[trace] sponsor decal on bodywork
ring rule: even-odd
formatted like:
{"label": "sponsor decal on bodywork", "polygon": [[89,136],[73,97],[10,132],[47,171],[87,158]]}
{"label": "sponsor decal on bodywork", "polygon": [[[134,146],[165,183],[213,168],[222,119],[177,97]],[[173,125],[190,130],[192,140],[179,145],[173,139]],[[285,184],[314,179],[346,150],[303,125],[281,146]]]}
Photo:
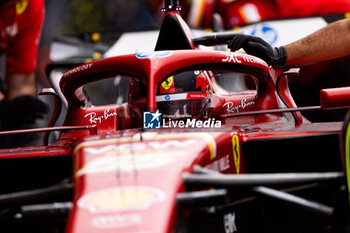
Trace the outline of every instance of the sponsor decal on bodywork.
{"label": "sponsor decal on bodywork", "polygon": [[249,63],[253,63],[262,65],[266,67],[268,67],[267,63],[261,59],[259,58],[248,55],[238,54],[240,53],[226,52],[221,52],[221,54],[226,56],[226,58],[222,59],[222,62],[229,63],[234,63],[239,64],[243,62]]}
{"label": "sponsor decal on bodywork", "polygon": [[140,215],[133,213],[129,213],[131,214],[114,214],[102,215],[96,216],[92,218],[91,225],[96,228],[123,228],[143,224],[143,220],[141,216]]}
{"label": "sponsor decal on bodywork", "polygon": [[223,61],[221,62],[236,63],[242,63],[242,62],[238,56],[238,54],[229,52],[222,52],[220,53],[226,56],[226,58],[221,60]]}
{"label": "sponsor decal on bodywork", "polygon": [[136,57],[140,59],[157,58],[159,58],[168,57],[172,55],[172,52],[170,51],[155,51],[157,52],[152,52],[146,53],[148,52],[140,53],[136,54]]}
{"label": "sponsor decal on bodywork", "polygon": [[[188,139],[183,141],[175,140],[170,140],[162,142],[157,141],[153,141],[145,143],[138,143],[138,142],[126,144],[112,145],[100,149],[88,148],[85,151],[92,154],[104,154],[104,156],[99,157],[86,164],[76,173],[76,177],[91,173],[98,173],[118,170],[121,171],[128,171],[160,167],[167,165],[175,161],[179,157],[189,155],[185,148],[195,145],[198,141],[197,139]],[[175,150],[168,150],[171,148],[175,148]]]}
{"label": "sponsor decal on bodywork", "polygon": [[209,164],[204,167],[207,168],[207,169],[219,172],[221,172],[225,171],[230,168],[230,162],[229,155],[225,155],[225,156],[217,160],[216,160]]}
{"label": "sponsor decal on bodywork", "polygon": [[239,174],[240,168],[240,148],[239,139],[238,135],[233,135],[232,138],[232,145],[234,161],[237,174]]}
{"label": "sponsor decal on bodywork", "polygon": [[224,225],[225,233],[232,233],[237,231],[237,229],[235,221],[235,213],[233,212],[231,213],[225,214],[224,217]]}
{"label": "sponsor decal on bodywork", "polygon": [[223,105],[224,110],[225,108],[226,113],[237,113],[241,111],[239,110],[243,110],[247,107],[251,105],[253,105],[256,103],[253,101],[248,101],[246,98],[241,100],[240,104],[235,106],[233,102],[228,102],[224,104]]}
{"label": "sponsor decal on bodywork", "polygon": [[64,74],[64,77],[66,77],[74,73],[75,73],[86,70],[91,69],[91,67],[94,65],[91,63],[87,64],[85,64],[77,67],[68,71]]}
{"label": "sponsor decal on bodywork", "polygon": [[117,116],[117,112],[111,112],[110,113],[111,109],[106,109],[103,114],[103,115],[98,116],[96,112],[91,112],[87,114],[85,114],[84,118],[87,118],[90,124],[95,124],[99,123],[101,124],[103,120],[106,120],[111,117],[116,116]]}
{"label": "sponsor decal on bodywork", "polygon": [[163,201],[166,195],[160,190],[153,187],[143,186],[125,186],[121,187],[105,189],[90,193],[83,196],[78,200],[78,207],[86,209],[93,213],[100,212],[115,212],[133,210],[140,210],[149,208],[152,204]]}
{"label": "sponsor decal on bodywork", "polygon": [[[216,142],[213,136],[209,133],[198,133],[194,132],[184,133],[168,133],[160,134],[152,132],[146,132],[144,133],[136,133],[131,137],[127,137],[112,139],[108,139],[92,141],[84,142],[81,143],[74,149],[73,154],[77,153],[80,150],[87,147],[100,146],[105,145],[110,146],[114,146],[111,144],[117,145],[123,143],[140,142],[141,137],[143,142],[152,141],[159,141],[158,145],[162,146],[162,140],[173,140],[200,139],[206,142],[210,152],[210,158],[212,159],[216,157],[217,150],[216,146]],[[100,149],[106,151],[110,150],[109,148],[105,147]],[[155,145],[157,144],[152,144]],[[95,148],[90,148],[93,149]]]}

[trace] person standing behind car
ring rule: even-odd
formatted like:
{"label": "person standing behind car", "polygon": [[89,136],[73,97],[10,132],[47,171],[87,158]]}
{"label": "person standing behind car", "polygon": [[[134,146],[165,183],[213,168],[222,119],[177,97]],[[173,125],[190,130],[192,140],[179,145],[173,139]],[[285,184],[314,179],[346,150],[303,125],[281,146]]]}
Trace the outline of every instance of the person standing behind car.
{"label": "person standing behind car", "polygon": [[4,65],[0,66],[0,73],[4,81],[5,86],[0,93],[0,130],[7,130],[25,128],[30,128],[38,117],[42,117],[47,112],[47,108],[46,104],[37,99],[37,94],[35,77],[34,73],[36,65],[36,60],[38,47],[42,24],[44,19],[44,5],[43,0],[0,0],[0,53],[3,57]]}

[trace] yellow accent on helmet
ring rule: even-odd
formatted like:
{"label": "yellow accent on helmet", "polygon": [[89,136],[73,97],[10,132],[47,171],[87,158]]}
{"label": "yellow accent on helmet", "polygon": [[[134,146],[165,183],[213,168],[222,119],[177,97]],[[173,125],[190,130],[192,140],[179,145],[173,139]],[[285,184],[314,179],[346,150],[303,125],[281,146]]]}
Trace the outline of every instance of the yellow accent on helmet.
{"label": "yellow accent on helmet", "polygon": [[171,77],[167,78],[167,80],[162,82],[161,85],[165,90],[167,90],[172,86],[173,82],[173,76],[169,76]]}
{"label": "yellow accent on helmet", "polygon": [[16,14],[19,15],[23,13],[27,8],[28,4],[28,0],[20,0],[22,1],[17,1],[16,4]]}

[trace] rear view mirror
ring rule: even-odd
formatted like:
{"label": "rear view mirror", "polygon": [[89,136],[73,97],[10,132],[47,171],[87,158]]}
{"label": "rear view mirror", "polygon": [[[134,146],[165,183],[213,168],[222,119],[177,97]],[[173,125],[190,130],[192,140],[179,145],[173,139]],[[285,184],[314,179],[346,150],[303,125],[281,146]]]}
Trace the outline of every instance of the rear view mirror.
{"label": "rear view mirror", "polygon": [[60,88],[59,83],[64,73],[71,69],[76,67],[84,63],[85,62],[80,61],[76,61],[74,60],[70,62],[61,63],[63,62],[57,62],[50,64],[46,67],[46,75],[51,85],[54,89],[61,99],[65,107],[67,107],[67,101],[64,96]]}

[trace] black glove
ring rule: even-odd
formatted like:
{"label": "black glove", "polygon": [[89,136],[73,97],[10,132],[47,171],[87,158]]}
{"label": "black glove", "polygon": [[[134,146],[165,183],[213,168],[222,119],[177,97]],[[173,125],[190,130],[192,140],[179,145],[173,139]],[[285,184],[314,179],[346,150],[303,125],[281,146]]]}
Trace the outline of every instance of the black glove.
{"label": "black glove", "polygon": [[256,56],[264,60],[270,65],[285,65],[287,59],[284,47],[271,47],[267,42],[262,39],[258,37],[252,36],[250,35],[238,34],[229,42],[228,46],[232,52],[242,48],[249,54]]}
{"label": "black glove", "polygon": [[48,107],[45,103],[34,97],[29,95],[17,97],[15,99],[9,100],[5,99],[0,102],[0,119],[4,125],[7,124],[11,128],[19,128],[28,127],[35,122],[35,120],[39,118],[43,118],[48,111]]}

